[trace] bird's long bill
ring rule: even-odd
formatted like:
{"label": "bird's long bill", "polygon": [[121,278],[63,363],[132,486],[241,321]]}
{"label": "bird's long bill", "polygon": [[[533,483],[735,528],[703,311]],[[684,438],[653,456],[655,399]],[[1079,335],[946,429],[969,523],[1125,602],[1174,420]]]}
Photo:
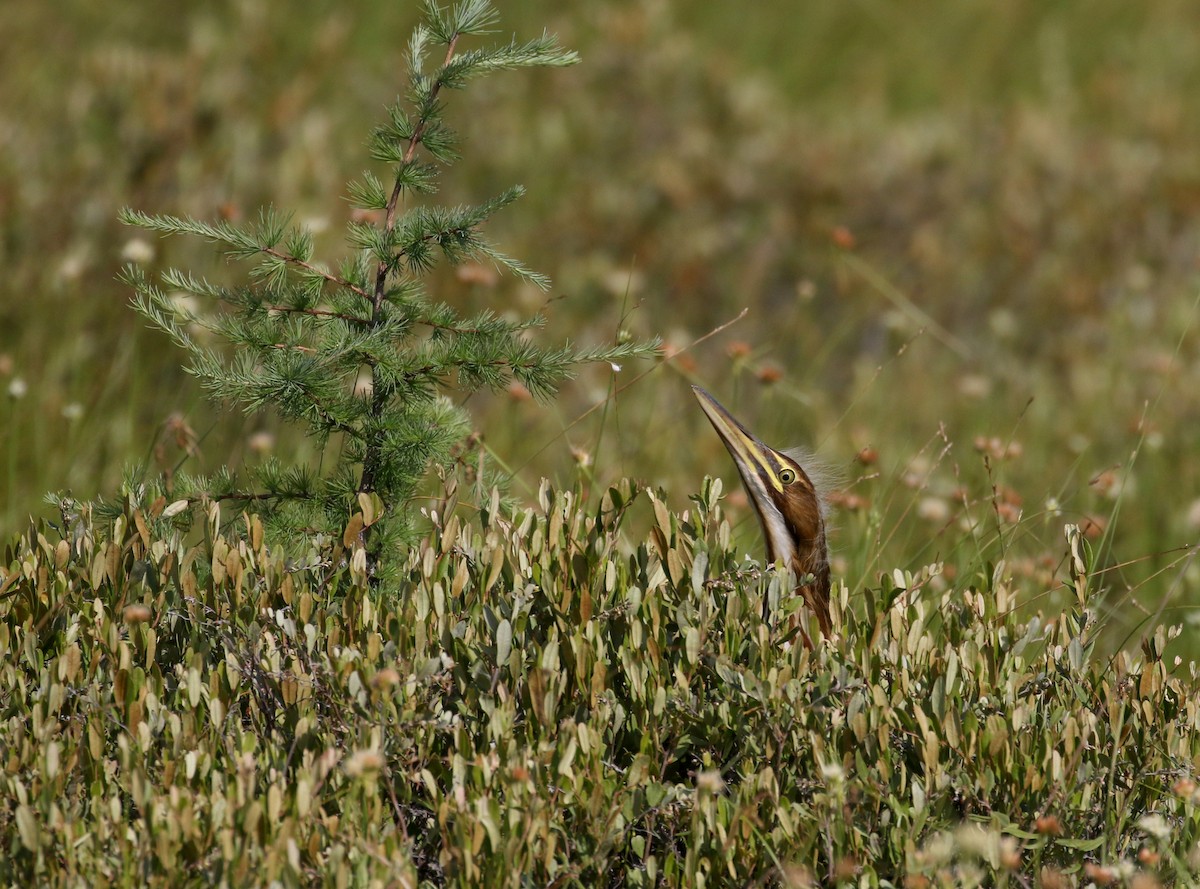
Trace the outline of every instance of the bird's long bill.
{"label": "bird's long bill", "polygon": [[734,459],[741,475],[748,487],[752,488],[752,493],[763,485],[759,470],[764,470],[767,478],[774,479],[775,475],[772,469],[765,461],[763,454],[766,447],[757,439],[712,396],[703,388],[693,385],[693,390],[709,420]]}

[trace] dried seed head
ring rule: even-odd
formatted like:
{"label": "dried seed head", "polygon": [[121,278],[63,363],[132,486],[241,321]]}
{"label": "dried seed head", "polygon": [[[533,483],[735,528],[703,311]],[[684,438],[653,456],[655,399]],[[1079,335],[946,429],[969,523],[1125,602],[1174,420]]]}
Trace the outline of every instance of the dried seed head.
{"label": "dried seed head", "polygon": [[399,683],[401,677],[397,670],[389,667],[379,670],[373,677],[371,681],[373,686],[386,689]]}
{"label": "dried seed head", "polygon": [[354,752],[345,762],[344,769],[349,776],[357,778],[380,770],[384,763],[383,758],[379,752],[373,749],[367,749]]}
{"label": "dried seed head", "polygon": [[1053,815],[1045,815],[1037,818],[1035,822],[1035,831],[1040,834],[1048,836],[1062,836],[1062,827],[1058,818]]}
{"label": "dried seed head", "polygon": [[134,624],[148,622],[152,617],[151,609],[146,605],[138,603],[126,606],[123,611],[123,618],[126,624]]}

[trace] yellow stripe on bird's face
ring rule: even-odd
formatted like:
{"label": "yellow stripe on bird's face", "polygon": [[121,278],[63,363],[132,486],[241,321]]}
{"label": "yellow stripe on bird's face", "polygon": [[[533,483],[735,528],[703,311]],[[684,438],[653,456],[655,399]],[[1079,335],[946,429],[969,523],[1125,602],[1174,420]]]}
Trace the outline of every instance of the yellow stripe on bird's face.
{"label": "yellow stripe on bird's face", "polygon": [[750,474],[762,485],[768,485],[778,493],[783,493],[785,487],[795,482],[797,475],[790,465],[792,461],[767,446],[755,437],[712,396],[700,386],[692,386],[693,390],[710,421],[738,465],[739,471],[747,485],[751,484]]}
{"label": "yellow stripe on bird's face", "polygon": [[781,562],[803,581],[797,589],[815,613],[823,633],[829,637],[831,630],[828,601],[830,585],[827,542],[820,496],[807,473],[796,461],[764,444],[753,435],[706,391],[694,385],[693,390],[708,418],[734,460],[760,521],[767,544],[767,561]]}

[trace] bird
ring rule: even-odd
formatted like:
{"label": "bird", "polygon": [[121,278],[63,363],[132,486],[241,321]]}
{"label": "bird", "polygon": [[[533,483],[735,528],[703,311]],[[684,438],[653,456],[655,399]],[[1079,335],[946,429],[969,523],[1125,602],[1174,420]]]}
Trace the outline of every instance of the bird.
{"label": "bird", "polygon": [[[703,388],[693,385],[693,391],[709,420],[732,457],[760,522],[766,542],[768,563],[778,563],[789,569],[797,580],[796,589],[814,615],[824,638],[833,638],[830,611],[830,571],[825,504],[817,485],[799,461],[811,462],[811,457],[798,451],[778,451],[768,446],[751,433]],[[769,617],[768,601],[763,602],[764,621]],[[811,641],[805,635],[805,642],[811,648]]]}

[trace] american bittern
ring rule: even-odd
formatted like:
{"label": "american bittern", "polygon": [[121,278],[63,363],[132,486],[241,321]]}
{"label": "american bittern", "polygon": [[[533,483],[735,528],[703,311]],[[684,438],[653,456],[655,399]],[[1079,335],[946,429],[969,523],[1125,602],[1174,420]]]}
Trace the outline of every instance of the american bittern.
{"label": "american bittern", "polygon": [[[824,637],[831,637],[829,602],[830,590],[830,572],[823,502],[810,476],[797,460],[800,454],[777,451],[762,443],[701,387],[692,387],[710,421],[733,458],[753,506],[759,517],[766,541],[768,563],[778,562],[789,568],[798,581],[797,590],[814,614]],[[768,609],[764,601],[764,620]]]}

